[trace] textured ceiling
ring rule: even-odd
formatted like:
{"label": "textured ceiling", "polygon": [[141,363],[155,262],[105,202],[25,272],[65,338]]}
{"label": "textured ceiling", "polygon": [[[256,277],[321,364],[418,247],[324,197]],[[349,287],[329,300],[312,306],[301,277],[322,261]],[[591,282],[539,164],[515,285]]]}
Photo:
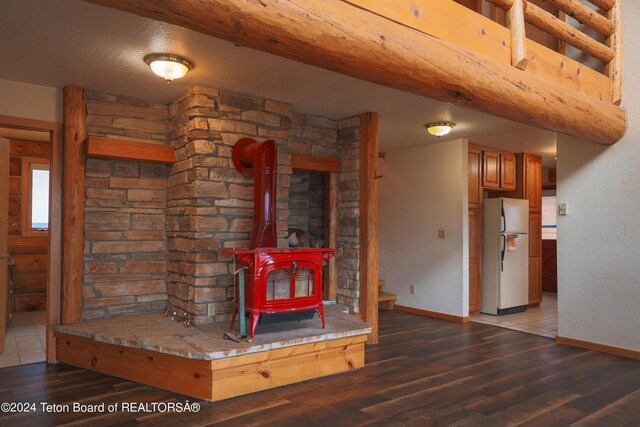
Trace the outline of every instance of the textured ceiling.
{"label": "textured ceiling", "polygon": [[[229,43],[185,29],[77,0],[0,0],[0,53],[2,60],[0,79],[57,87],[75,85],[98,91],[162,102],[171,101],[189,86],[197,84],[265,97],[291,103],[295,111],[338,119],[373,110],[380,114],[380,146],[384,152],[435,142],[435,138],[427,135],[422,126],[429,121],[452,120],[458,124],[447,139],[466,138],[475,143],[518,152],[523,151],[544,155],[546,165],[554,164],[556,134],[415,95],[388,88]],[[186,78],[169,84],[152,74],[141,58],[150,52],[171,52],[185,56],[195,62],[195,67]]]}

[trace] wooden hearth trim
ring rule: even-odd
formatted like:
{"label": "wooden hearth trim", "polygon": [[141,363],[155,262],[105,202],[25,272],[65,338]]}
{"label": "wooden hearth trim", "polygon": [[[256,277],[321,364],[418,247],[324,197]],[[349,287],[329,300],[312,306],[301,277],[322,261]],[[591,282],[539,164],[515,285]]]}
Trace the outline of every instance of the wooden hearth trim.
{"label": "wooden hearth trim", "polygon": [[57,332],[56,336],[57,340],[57,358],[59,362],[110,375],[135,381],[179,393],[202,399],[210,399],[212,379],[211,362],[203,360],[195,360],[148,350],[95,341],[89,338]]}
{"label": "wooden hearth trim", "polygon": [[89,136],[86,146],[86,156],[92,158],[146,162],[168,164],[175,163],[174,148],[170,146],[135,141]]}
{"label": "wooden hearth trim", "polygon": [[362,335],[299,345],[216,360],[198,360],[142,349],[95,341],[89,338],[56,332],[58,361],[86,369],[135,381],[201,399],[216,401],[348,371],[364,368],[364,346],[367,336]]}

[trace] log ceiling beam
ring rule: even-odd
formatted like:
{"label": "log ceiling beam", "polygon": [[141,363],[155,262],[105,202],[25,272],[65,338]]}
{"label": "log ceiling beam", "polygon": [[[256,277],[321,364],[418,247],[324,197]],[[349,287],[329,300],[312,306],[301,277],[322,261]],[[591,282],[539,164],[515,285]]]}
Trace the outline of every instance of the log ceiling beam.
{"label": "log ceiling beam", "polygon": [[447,41],[428,35],[342,1],[312,0],[279,1],[275,0],[211,0],[204,2],[197,0],[88,0],[95,3],[174,24],[235,43],[387,86],[476,110],[525,124],[586,139],[603,144],[613,144],[626,133],[626,112],[615,105],[563,87]]}

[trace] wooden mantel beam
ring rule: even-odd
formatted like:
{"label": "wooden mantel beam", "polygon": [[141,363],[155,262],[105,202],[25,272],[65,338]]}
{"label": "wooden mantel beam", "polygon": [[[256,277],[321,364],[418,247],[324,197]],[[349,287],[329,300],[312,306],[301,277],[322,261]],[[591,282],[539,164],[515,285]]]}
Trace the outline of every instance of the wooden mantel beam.
{"label": "wooden mantel beam", "polygon": [[626,112],[619,107],[549,82],[444,40],[430,36],[339,0],[209,0],[205,2],[197,0],[88,0],[91,2],[177,25],[236,43],[387,86],[484,112],[521,123],[575,136],[603,144],[612,144],[621,138],[626,130]]}

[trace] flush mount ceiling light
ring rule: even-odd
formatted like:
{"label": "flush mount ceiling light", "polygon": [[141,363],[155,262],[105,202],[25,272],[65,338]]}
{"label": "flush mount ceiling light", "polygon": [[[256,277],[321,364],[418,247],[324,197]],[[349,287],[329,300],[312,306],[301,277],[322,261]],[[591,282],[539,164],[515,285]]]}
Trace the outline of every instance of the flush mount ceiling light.
{"label": "flush mount ceiling light", "polygon": [[157,75],[165,79],[169,84],[172,80],[184,77],[194,66],[192,62],[187,59],[174,54],[156,53],[144,56],[144,62],[149,65],[153,72]]}
{"label": "flush mount ceiling light", "polygon": [[446,135],[450,132],[455,125],[455,123],[447,121],[441,122],[435,122],[427,124],[426,127],[427,131],[432,135],[439,137]]}

